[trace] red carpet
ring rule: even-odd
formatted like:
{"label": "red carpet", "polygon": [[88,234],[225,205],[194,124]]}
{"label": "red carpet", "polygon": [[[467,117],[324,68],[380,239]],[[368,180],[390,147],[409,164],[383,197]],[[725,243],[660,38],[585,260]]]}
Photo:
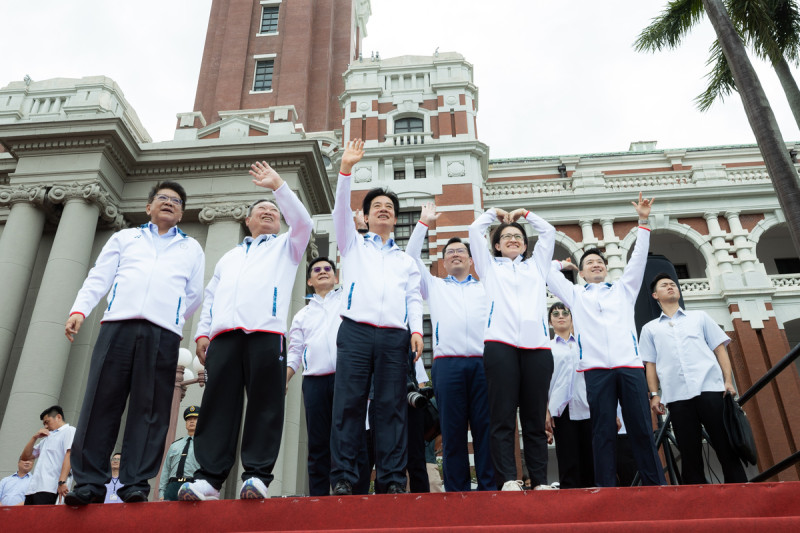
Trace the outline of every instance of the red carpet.
{"label": "red carpet", "polygon": [[0,532],[30,531],[108,532],[135,531],[216,531],[239,532],[275,531],[387,532],[412,531],[552,531],[556,530],[584,531],[721,532],[727,533],[765,531],[775,533],[800,531],[800,482],[779,483],[543,491],[519,493],[464,493],[328,498],[277,498],[261,501],[176,502],[111,505],[91,505],[80,510],[61,506],[0,508]]}

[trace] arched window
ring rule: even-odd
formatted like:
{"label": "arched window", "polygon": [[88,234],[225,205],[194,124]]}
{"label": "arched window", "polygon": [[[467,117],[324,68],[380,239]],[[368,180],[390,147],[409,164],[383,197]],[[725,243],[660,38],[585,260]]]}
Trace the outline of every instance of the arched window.
{"label": "arched window", "polygon": [[424,132],[424,124],[422,118],[415,118],[405,118],[399,119],[394,122],[394,133],[401,133]]}

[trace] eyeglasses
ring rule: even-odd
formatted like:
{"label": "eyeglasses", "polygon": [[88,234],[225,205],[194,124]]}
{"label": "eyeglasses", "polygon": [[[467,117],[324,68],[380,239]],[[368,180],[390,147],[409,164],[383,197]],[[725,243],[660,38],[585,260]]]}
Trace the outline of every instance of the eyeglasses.
{"label": "eyeglasses", "polygon": [[446,250],[444,255],[447,256],[460,255],[464,255],[464,256],[468,255],[468,250],[465,248],[451,248],[447,250]]}
{"label": "eyeglasses", "polygon": [[312,268],[312,273],[317,274],[324,271],[325,272],[330,272],[332,271],[332,267],[328,265],[324,266],[316,266]]}
{"label": "eyeglasses", "polygon": [[515,240],[521,242],[525,240],[524,236],[520,234],[513,234],[505,233],[500,236],[500,240],[506,241],[509,240]]}
{"label": "eyeglasses", "polygon": [[111,459],[111,462],[120,462],[120,458],[115,457]]}
{"label": "eyeglasses", "polygon": [[564,309],[562,310],[555,310],[551,312],[551,316],[554,317],[569,317],[571,313],[570,312],[569,310]]}
{"label": "eyeglasses", "polygon": [[171,197],[163,194],[155,195],[155,199],[165,203],[170,202],[177,206],[181,206],[184,202],[178,197]]}

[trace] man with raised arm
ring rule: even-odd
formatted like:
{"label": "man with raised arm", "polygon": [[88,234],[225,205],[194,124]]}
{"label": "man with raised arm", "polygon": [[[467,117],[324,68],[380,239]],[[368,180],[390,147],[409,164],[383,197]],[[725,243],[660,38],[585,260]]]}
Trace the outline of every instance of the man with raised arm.
{"label": "man with raised arm", "polygon": [[363,202],[364,219],[370,230],[363,236],[358,233],[351,209],[351,169],[364,155],[364,142],[359,139],[348,142],[342,158],[333,213],[338,249],[342,259],[343,289],[341,311],[342,320],[337,339],[337,377],[335,385],[331,446],[333,465],[331,477],[335,482],[334,495],[350,495],[359,478],[357,459],[361,445],[371,379],[374,375],[374,421],[377,476],[376,485],[390,493],[405,493],[407,449],[406,381],[409,345],[419,359],[423,349],[420,275],[415,262],[399,248],[391,237],[399,209],[399,201],[394,193],[380,188],[369,190]]}
{"label": "man with raised arm", "polygon": [[151,221],[136,228],[123,229],[112,236],[103,248],[77,296],[65,326],[65,335],[72,342],[87,315],[93,310],[103,295],[107,295],[102,324],[92,355],[84,399],[76,429],[71,456],[75,487],[64,499],[68,505],[83,505],[104,500],[111,473],[109,458],[114,450],[122,415],[127,406],[127,422],[122,445],[126,458],[120,469],[120,480],[124,485],[117,494],[126,503],[146,501],[150,490],[149,480],[158,474],[170,417],[179,347],[186,318],[192,315],[201,302],[205,257],[199,243],[176,227],[186,208],[186,192],[180,184],[164,180],[151,189],[145,209]]}
{"label": "man with raised arm", "polygon": [[422,206],[420,219],[407,244],[406,253],[416,260],[421,276],[420,288],[422,297],[428,301],[433,329],[433,361],[432,376],[442,429],[444,486],[448,492],[471,491],[471,483],[467,431],[472,432],[476,473],[479,491],[496,489],[495,473],[490,454],[488,390],[483,365],[483,332],[488,312],[485,292],[482,283],[471,276],[470,271],[473,264],[469,246],[456,237],[449,240],[442,251],[446,278],[433,277],[421,258],[425,234],[440,216],[434,203],[427,203]]}
{"label": "man with raised arm", "polygon": [[[274,169],[264,162],[255,162],[250,171],[254,185],[274,191],[275,202],[262,198],[251,204],[245,223],[252,234],[221,258],[206,288],[204,304],[196,336],[198,357],[205,365],[208,378],[201,405],[203,415],[198,421],[195,437],[195,456],[200,467],[195,473],[193,482],[183,483],[177,496],[182,500],[218,500],[220,488],[234,465],[245,391],[247,399],[240,456],[244,467],[240,499],[265,499],[279,450],[283,426],[286,376],[286,363],[284,345],[288,313],[297,270],[308,244],[312,229],[312,220],[302,203]],[[281,209],[289,227],[288,232],[280,234]]]}
{"label": "man with raised arm", "polygon": [[[581,258],[578,269],[568,261],[556,261],[547,279],[547,283],[571,311],[575,328],[578,334],[579,360],[578,371],[584,372],[587,395],[592,423],[592,443],[596,485],[602,487],[616,486],[616,418],[617,402],[621,406],[624,422],[642,480],[645,485],[664,485],[665,480],[661,464],[654,443],[643,360],[639,352],[634,315],[634,307],[643,279],[649,246],[650,234],[648,219],[654,199],[643,199],[640,192],[638,202],[632,202],[638,215],[639,223],[635,248],[620,280],[613,284],[604,282],[608,272],[604,255],[597,249],[587,250]],[[564,268],[576,269],[587,283],[583,286],[573,285],[558,271]]]}

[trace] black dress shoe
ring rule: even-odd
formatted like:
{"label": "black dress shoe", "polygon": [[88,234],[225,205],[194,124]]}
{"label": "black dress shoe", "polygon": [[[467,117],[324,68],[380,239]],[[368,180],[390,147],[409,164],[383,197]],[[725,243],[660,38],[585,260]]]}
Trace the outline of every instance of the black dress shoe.
{"label": "black dress shoe", "polygon": [[386,494],[403,494],[407,493],[405,487],[398,483],[394,482],[388,484]]}
{"label": "black dress shoe", "polygon": [[144,491],[138,490],[130,490],[121,495],[121,498],[124,503],[137,503],[144,502],[148,501],[148,495]]}
{"label": "black dress shoe", "polygon": [[84,506],[93,503],[103,503],[106,495],[102,495],[92,492],[90,488],[86,487],[80,487],[82,488],[77,488],[67,494],[64,498],[65,504],[69,506]]}
{"label": "black dress shoe", "polygon": [[341,496],[348,495],[352,495],[353,491],[352,486],[350,482],[346,480],[341,480],[336,483],[334,490],[334,495]]}

